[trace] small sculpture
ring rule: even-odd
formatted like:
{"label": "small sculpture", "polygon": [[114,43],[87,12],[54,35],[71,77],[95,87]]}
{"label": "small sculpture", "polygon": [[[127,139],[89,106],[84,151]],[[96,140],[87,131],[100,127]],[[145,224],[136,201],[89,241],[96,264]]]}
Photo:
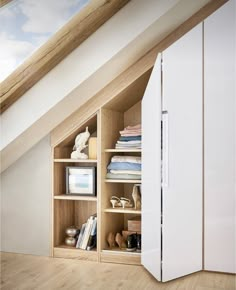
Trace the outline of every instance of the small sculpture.
{"label": "small sculpture", "polygon": [[86,127],[86,131],[81,133],[76,136],[75,140],[75,144],[73,148],[74,151],[71,154],[71,159],[88,159],[88,155],[82,152],[81,151],[85,149],[88,145],[86,145],[86,143],[88,140],[90,136],[90,134],[88,130],[88,127]]}
{"label": "small sculpture", "polygon": [[133,187],[132,196],[132,197],[134,201],[134,205],[135,209],[141,209],[141,197],[140,190],[140,186],[135,184]]}

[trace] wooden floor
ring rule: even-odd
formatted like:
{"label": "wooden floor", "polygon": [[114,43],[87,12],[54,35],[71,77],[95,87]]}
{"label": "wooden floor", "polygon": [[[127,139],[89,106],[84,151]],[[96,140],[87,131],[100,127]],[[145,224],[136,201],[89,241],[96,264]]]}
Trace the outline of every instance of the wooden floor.
{"label": "wooden floor", "polygon": [[142,266],[132,266],[115,264],[101,263],[64,259],[60,259],[27,255],[7,253],[1,253],[1,289],[5,290],[9,289],[14,290],[28,289],[26,290],[41,289],[49,290],[58,289],[75,289],[79,290],[88,289],[95,290],[99,289],[104,290],[147,290],[151,289],[184,290],[236,290],[236,279],[235,275],[213,273],[207,272],[199,272],[170,282],[162,283],[157,282]]}

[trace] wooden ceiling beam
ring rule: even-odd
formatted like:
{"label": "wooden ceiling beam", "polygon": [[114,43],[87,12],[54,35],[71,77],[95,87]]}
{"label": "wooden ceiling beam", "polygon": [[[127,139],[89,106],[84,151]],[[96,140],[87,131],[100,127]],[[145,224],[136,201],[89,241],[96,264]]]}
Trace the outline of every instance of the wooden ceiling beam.
{"label": "wooden ceiling beam", "polygon": [[[91,0],[91,2],[86,6],[61,29],[52,37],[30,57],[22,64],[9,76],[0,84],[0,113],[3,112],[17,100],[28,90],[53,68],[70,53],[84,41],[102,25],[126,4],[131,0]],[[8,1],[6,0],[2,0],[3,3]]]}
{"label": "wooden ceiling beam", "polygon": [[0,8],[4,6],[10,2],[12,2],[12,0],[0,0]]}

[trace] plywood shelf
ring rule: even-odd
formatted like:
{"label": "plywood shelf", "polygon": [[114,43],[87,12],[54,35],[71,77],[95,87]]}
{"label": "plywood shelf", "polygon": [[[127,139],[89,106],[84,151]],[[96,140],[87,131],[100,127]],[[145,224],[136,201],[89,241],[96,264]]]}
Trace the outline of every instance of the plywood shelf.
{"label": "plywood shelf", "polygon": [[90,251],[79,249],[78,249],[74,247],[70,247],[65,245],[62,245],[54,247],[53,252],[53,256],[59,258],[70,258],[82,260],[97,261],[98,261],[98,256],[97,249],[95,248]]}
{"label": "plywood shelf", "polygon": [[105,152],[110,152],[125,153],[129,152],[131,153],[135,152],[136,154],[136,152],[140,153],[143,151],[140,149],[105,149]]}
{"label": "plywood shelf", "polygon": [[65,245],[67,244],[64,244],[54,247],[54,249],[57,248],[64,249],[68,249],[76,251],[86,252],[90,253],[91,252],[97,252],[97,250],[98,249],[94,248],[93,249],[89,251],[74,247],[70,246]]}
{"label": "plywood shelf", "polygon": [[120,249],[119,247],[115,247],[113,248],[103,249],[102,252],[105,253],[121,254],[128,255],[135,255],[140,256],[141,254],[141,252],[133,251],[128,251],[125,249]]}
{"label": "plywood shelf", "polygon": [[133,208],[126,208],[124,209],[120,207],[116,208],[108,208],[104,209],[104,212],[111,213],[115,213],[130,214],[141,214],[141,210],[136,210]]}
{"label": "plywood shelf", "polygon": [[69,163],[97,163],[97,160],[93,159],[83,159],[85,160],[79,159],[71,159],[67,158],[69,159],[59,158],[61,159],[54,159],[54,162]]}
{"label": "plywood shelf", "polygon": [[141,253],[134,251],[136,252],[129,252],[125,250],[122,250],[118,248],[113,248],[115,249],[106,249],[102,250],[101,255],[101,262],[119,263],[123,264],[140,265],[141,265]]}
{"label": "plywood shelf", "polygon": [[85,196],[71,195],[63,194],[61,195],[54,195],[54,199],[67,200],[72,200],[87,201],[92,201],[97,202],[97,197]]}
{"label": "plywood shelf", "polygon": [[130,183],[141,184],[141,180],[139,179],[135,180],[121,179],[105,179],[105,182],[108,183]]}

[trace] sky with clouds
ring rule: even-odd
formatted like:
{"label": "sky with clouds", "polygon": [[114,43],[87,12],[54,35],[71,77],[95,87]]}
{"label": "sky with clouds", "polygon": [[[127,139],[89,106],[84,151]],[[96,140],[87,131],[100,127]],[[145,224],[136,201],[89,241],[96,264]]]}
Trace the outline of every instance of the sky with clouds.
{"label": "sky with clouds", "polygon": [[58,30],[74,15],[84,6],[90,1],[88,0],[14,0],[7,5],[0,8],[0,82],[2,81],[12,72],[29,56],[44,43],[45,43],[48,38]]}

